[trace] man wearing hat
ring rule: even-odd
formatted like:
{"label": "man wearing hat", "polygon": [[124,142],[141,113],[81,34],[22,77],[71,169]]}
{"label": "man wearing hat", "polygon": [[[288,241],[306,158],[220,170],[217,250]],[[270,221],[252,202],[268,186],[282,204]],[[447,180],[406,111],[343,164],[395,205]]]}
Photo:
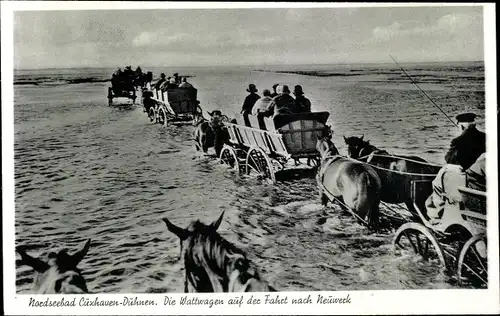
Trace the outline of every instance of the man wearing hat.
{"label": "man wearing hat", "polygon": [[[456,190],[456,186],[461,186],[466,184],[466,173],[470,175],[477,172],[478,167],[469,169],[477,160],[479,165],[484,162],[484,159],[478,159],[482,154],[486,152],[486,138],[485,133],[476,129],[474,120],[476,115],[472,113],[464,113],[456,116],[459,127],[461,131],[461,135],[452,140],[450,147],[445,156],[446,165],[441,168],[432,183],[433,189],[433,193],[426,201],[427,214],[430,218],[432,222],[438,220],[443,214],[445,203],[443,192],[447,192],[447,195]],[[445,174],[450,174],[449,178],[453,175],[453,183],[443,181]]]}
{"label": "man wearing hat", "polygon": [[295,107],[294,112],[297,113],[302,113],[311,112],[311,104],[310,100],[305,97],[301,85],[297,85],[294,87],[294,91],[293,93],[295,96]]}
{"label": "man wearing hat", "polygon": [[276,90],[278,94],[270,103],[268,109],[268,113],[275,116],[278,115],[282,115],[293,114],[295,107],[295,99],[290,95],[290,91],[288,85],[278,85]]}
{"label": "man wearing hat", "polygon": [[486,151],[486,137],[484,132],[477,130],[475,122],[476,115],[473,113],[464,113],[456,116],[459,127],[461,131],[461,135],[452,140],[450,147],[445,157],[445,161],[449,164],[458,164],[465,170],[469,168],[479,157],[483,153]]}
{"label": "man wearing hat", "polygon": [[257,93],[258,91],[255,85],[250,83],[246,91],[250,93],[249,94],[245,99],[240,113],[242,113],[244,117],[245,125],[250,127],[250,123],[248,119],[248,115],[251,113],[252,109],[256,102],[260,97]]}

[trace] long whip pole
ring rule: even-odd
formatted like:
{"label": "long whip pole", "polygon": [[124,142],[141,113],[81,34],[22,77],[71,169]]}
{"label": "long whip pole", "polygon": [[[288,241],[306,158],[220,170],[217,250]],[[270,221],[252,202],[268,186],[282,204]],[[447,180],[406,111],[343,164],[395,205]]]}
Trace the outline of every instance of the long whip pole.
{"label": "long whip pole", "polygon": [[398,66],[403,72],[411,81],[431,102],[431,103],[439,109],[448,119],[455,127],[459,127],[458,126],[434,101],[428,96],[426,92],[419,87],[419,86],[412,78],[399,64],[392,56],[393,55],[389,55],[391,58]]}

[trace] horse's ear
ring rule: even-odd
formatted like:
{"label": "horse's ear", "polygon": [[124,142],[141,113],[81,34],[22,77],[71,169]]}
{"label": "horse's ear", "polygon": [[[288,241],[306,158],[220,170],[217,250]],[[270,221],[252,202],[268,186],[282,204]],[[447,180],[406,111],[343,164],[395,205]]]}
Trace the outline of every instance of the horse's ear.
{"label": "horse's ear", "polygon": [[90,247],[91,239],[88,239],[85,243],[81,249],[76,252],[71,256],[74,263],[76,265],[83,259],[88,252],[88,251]]}
{"label": "horse's ear", "polygon": [[163,218],[163,220],[166,224],[169,231],[173,233],[177,236],[182,240],[185,240],[188,236],[188,232],[184,229],[175,225],[168,220],[167,218]]}
{"label": "horse's ear", "polygon": [[217,230],[221,223],[224,215],[224,211],[223,211],[217,220],[212,223],[211,226],[214,230]]}
{"label": "horse's ear", "polygon": [[27,265],[31,267],[36,271],[40,273],[42,273],[46,271],[49,267],[49,265],[45,262],[40,259],[36,258],[33,257],[27,254],[21,247],[17,247],[16,250],[20,255],[21,256],[21,260],[16,262],[19,264],[26,265]]}
{"label": "horse's ear", "polygon": [[360,140],[363,140],[364,136],[364,133],[360,138]]}
{"label": "horse's ear", "polygon": [[343,138],[346,144],[347,144],[348,141],[346,137],[345,136],[344,134],[343,137]]}
{"label": "horse's ear", "polygon": [[208,111],[206,112],[210,115],[208,116],[213,116],[213,112],[214,114],[213,110],[212,112],[208,112]]}

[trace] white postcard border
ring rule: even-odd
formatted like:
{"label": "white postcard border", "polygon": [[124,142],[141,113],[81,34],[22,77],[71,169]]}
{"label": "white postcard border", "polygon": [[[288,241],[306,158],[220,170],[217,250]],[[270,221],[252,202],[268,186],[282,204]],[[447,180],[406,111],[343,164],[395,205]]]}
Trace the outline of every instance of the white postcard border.
{"label": "white postcard border", "polygon": [[[309,314],[437,314],[445,313],[454,314],[500,313],[498,261],[498,247],[488,246],[488,258],[495,258],[495,262],[489,262],[490,289],[486,290],[412,290],[309,292],[279,292],[279,296],[300,297],[311,295],[314,299],[318,295],[339,297],[350,296],[351,304],[282,305],[278,304],[231,306],[227,306],[228,299],[243,296],[245,302],[251,295],[264,299],[264,293],[199,294],[187,296],[200,298],[223,299],[226,304],[214,307],[199,305],[194,307],[163,305],[165,296],[179,300],[188,294],[173,293],[159,294],[114,294],[84,295],[91,300],[97,297],[103,300],[122,300],[126,297],[137,297],[142,300],[155,299],[158,305],[154,306],[94,308],[60,308],[27,307],[31,298],[59,300],[63,297],[69,300],[74,296],[16,294],[15,283],[15,267],[14,240],[15,236],[14,205],[14,179],[13,78],[13,11],[26,10],[144,9],[161,8],[165,9],[200,8],[285,8],[342,7],[435,6],[451,6],[480,5],[484,7],[485,92],[486,112],[487,145],[490,149],[488,153],[487,166],[489,180],[488,187],[488,209],[493,211],[488,212],[488,238],[490,245],[498,245],[498,186],[497,151],[492,149],[497,149],[497,125],[495,111],[497,105],[496,82],[496,37],[495,4],[407,3],[403,4],[333,3],[243,3],[199,2],[195,3],[179,2],[162,3],[154,2],[120,2],[118,8],[116,3],[107,2],[2,2],[1,30],[2,34],[2,146],[3,202],[4,296],[4,310],[6,314],[62,315],[67,314],[83,315],[88,314],[124,315],[131,314]],[[76,296],[76,301],[80,300],[83,296]]]}

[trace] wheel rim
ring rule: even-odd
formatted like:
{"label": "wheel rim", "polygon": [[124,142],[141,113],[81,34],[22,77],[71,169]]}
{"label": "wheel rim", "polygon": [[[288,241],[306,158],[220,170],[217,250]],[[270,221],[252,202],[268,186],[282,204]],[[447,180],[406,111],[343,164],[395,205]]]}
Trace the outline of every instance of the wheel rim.
{"label": "wheel rim", "polygon": [[427,228],[421,224],[417,223],[406,223],[399,228],[393,241],[393,249],[397,249],[410,251],[422,257],[426,261],[438,261],[446,269],[446,264],[442,248],[439,244],[437,240]]}
{"label": "wheel rim", "polygon": [[153,108],[150,108],[149,113],[149,115],[148,115],[151,122],[154,122],[155,120],[155,112]]}
{"label": "wheel rim", "polygon": [[167,125],[167,121],[165,113],[163,109],[160,109],[158,115],[158,122],[161,124],[166,126]]}
{"label": "wheel rim", "polygon": [[235,150],[231,147],[225,146],[222,150],[220,155],[221,163],[223,163],[229,166],[233,169],[239,171],[239,164],[237,156]]}
{"label": "wheel rim", "polygon": [[247,156],[246,163],[247,168],[246,173],[249,174],[253,171],[265,178],[270,179],[274,184],[275,180],[275,175],[271,164],[268,156],[260,149],[253,148],[249,151]]}
{"label": "wheel rim", "polygon": [[470,283],[476,287],[487,288],[488,284],[487,245],[487,240],[485,235],[477,235],[468,240],[460,253],[458,265],[458,279],[461,284]]}

